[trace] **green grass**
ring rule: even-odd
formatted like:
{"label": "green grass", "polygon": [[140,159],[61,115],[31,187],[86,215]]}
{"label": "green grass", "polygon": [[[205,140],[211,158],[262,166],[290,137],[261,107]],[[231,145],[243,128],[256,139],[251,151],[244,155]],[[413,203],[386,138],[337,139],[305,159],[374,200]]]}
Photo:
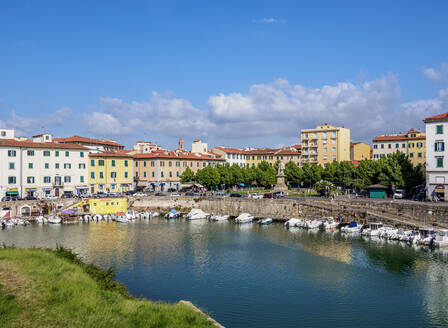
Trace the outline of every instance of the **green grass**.
{"label": "green grass", "polygon": [[108,270],[104,271],[92,265],[85,264],[69,250],[60,247],[56,250],[0,248],[0,327],[108,327],[213,327],[212,323],[201,314],[182,304],[169,304],[134,298],[130,296],[124,287],[113,280],[114,270]]}

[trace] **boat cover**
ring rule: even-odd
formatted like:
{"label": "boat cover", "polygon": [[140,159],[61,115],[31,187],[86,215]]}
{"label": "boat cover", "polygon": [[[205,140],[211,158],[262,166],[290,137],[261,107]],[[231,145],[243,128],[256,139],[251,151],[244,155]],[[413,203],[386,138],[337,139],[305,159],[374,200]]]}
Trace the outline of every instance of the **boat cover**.
{"label": "boat cover", "polygon": [[350,222],[350,223],[348,227],[350,228],[357,227],[357,223],[354,221]]}

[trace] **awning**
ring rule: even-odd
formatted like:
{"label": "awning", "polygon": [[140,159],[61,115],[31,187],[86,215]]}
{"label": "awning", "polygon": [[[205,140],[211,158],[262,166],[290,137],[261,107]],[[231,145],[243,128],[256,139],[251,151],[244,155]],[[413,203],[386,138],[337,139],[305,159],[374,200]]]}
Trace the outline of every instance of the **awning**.
{"label": "awning", "polygon": [[16,196],[18,195],[18,191],[6,191],[6,195],[9,196]]}
{"label": "awning", "polygon": [[25,188],[26,191],[31,192],[36,192],[36,188]]}

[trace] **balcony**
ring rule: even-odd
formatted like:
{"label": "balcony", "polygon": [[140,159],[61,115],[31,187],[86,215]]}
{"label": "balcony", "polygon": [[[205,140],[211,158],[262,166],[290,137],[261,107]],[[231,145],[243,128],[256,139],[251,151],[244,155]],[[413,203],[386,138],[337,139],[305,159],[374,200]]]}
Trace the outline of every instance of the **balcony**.
{"label": "balcony", "polygon": [[53,187],[63,187],[64,183],[61,178],[59,180],[58,177],[55,177],[55,178],[52,183]]}

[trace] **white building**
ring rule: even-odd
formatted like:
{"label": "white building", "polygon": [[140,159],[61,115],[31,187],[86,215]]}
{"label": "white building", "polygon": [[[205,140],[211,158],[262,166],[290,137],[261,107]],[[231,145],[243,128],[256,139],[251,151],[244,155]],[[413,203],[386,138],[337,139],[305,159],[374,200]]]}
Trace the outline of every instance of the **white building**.
{"label": "white building", "polygon": [[15,137],[15,133],[14,129],[0,129],[0,139],[14,139]]}
{"label": "white building", "polygon": [[33,137],[33,140],[24,141],[20,141],[12,139],[0,139],[0,197],[7,195],[17,195],[22,197],[31,196],[42,197],[46,195],[61,196],[65,193],[78,193],[87,192],[88,184],[88,149],[82,146],[75,144],[60,144],[52,141],[52,136],[48,134]]}
{"label": "white building", "polygon": [[192,144],[192,153],[197,153],[204,154],[208,152],[208,144],[203,142],[200,140],[194,140]]}
{"label": "white building", "polygon": [[226,162],[230,164],[231,165],[235,164],[241,167],[245,167],[246,165],[246,151],[239,149],[223,147],[214,147],[212,151],[213,151],[213,153],[217,154],[225,158]]}
{"label": "white building", "polygon": [[445,196],[448,191],[448,150],[444,147],[448,142],[448,112],[443,114],[433,116],[425,118],[426,132],[426,174],[427,196],[431,198],[434,191],[440,198],[445,199]]}
{"label": "white building", "polygon": [[[78,136],[70,136],[72,137],[60,138],[54,138],[53,141],[59,143],[80,145],[86,147],[91,153],[95,153],[107,151],[119,151],[124,149],[124,145],[118,144],[117,142],[110,140],[100,140],[94,139]],[[36,136],[32,138],[39,137],[40,136]]]}

